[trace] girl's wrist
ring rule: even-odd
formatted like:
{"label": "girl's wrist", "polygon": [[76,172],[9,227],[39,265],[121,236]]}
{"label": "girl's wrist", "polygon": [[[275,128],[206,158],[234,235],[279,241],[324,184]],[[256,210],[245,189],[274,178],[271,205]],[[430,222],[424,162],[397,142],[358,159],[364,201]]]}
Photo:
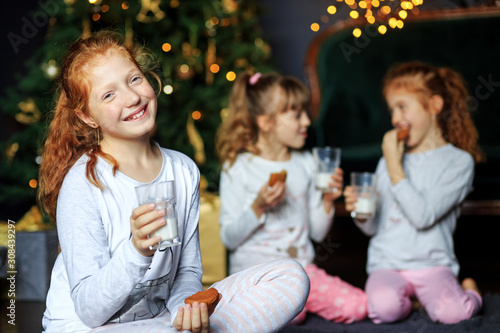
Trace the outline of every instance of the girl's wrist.
{"label": "girl's wrist", "polygon": [[254,202],[251,207],[258,219],[259,219],[263,216],[262,215],[267,211],[259,205],[255,202]]}
{"label": "girl's wrist", "polygon": [[323,199],[323,207],[326,213],[329,214],[331,213],[334,206],[334,201],[332,200],[327,200]]}
{"label": "girl's wrist", "polygon": [[401,168],[394,168],[396,169],[389,170],[389,175],[392,185],[396,185],[397,184],[402,180],[406,178],[406,176],[403,169]]}
{"label": "girl's wrist", "polygon": [[406,175],[402,166],[400,162],[395,161],[393,162],[389,162],[388,160],[387,165],[387,169],[392,185],[396,185],[398,183],[402,180],[406,178]]}

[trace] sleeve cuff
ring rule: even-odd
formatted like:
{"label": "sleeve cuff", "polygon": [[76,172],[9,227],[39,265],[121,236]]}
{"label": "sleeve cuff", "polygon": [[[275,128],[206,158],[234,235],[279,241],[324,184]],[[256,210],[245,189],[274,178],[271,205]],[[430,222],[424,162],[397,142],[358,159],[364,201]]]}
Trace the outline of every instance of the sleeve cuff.
{"label": "sleeve cuff", "polygon": [[136,265],[143,266],[148,266],[152,263],[153,256],[149,257],[146,257],[142,255],[137,251],[133,245],[131,240],[129,240],[124,244],[125,250],[125,256],[132,260]]}
{"label": "sleeve cuff", "polygon": [[406,186],[408,186],[408,182],[409,182],[407,178],[404,178],[395,185],[391,186],[391,192],[394,194],[396,194],[401,191],[405,189]]}

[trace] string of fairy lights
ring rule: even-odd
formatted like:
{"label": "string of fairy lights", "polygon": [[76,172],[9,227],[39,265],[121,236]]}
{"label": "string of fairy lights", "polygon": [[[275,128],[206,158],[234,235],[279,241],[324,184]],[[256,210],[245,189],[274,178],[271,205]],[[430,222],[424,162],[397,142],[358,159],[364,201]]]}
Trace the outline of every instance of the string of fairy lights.
{"label": "string of fairy lights", "polygon": [[[404,21],[410,14],[417,15],[421,12],[418,7],[423,4],[423,0],[413,0],[409,1],[397,0],[364,0],[360,1],[350,0],[336,0],[336,4],[329,5],[326,12],[331,15],[337,14],[338,6],[348,6],[349,14],[350,18],[360,23],[360,25],[378,25],[377,29],[379,33],[383,35],[388,31],[388,27],[393,29],[397,28],[401,30],[404,26]],[[355,37],[358,38],[363,34],[361,28],[355,27],[352,32]],[[311,30],[316,32],[320,30],[320,24],[316,22],[311,24]],[[326,23],[330,20],[326,14],[321,17],[321,22]]]}
{"label": "string of fairy lights", "polygon": [[[419,11],[418,6],[422,5],[423,0],[404,1],[400,0],[365,0],[361,1],[349,0],[332,0],[333,4],[327,8],[327,13],[331,15],[337,14],[339,6],[348,6],[349,16],[361,24],[378,25],[377,29],[380,34],[385,34],[389,28],[403,28],[405,20],[409,14],[418,15]],[[217,32],[217,27],[231,24],[228,18],[213,16],[206,20],[205,25],[209,39],[209,46],[207,51],[205,64],[207,75],[207,84],[213,79],[213,75],[220,74],[221,68],[217,62],[215,55],[215,42],[213,38]],[[146,23],[158,22],[165,18],[167,14],[159,7],[163,0],[140,0],[141,8],[135,17],[139,22]],[[28,125],[40,119],[41,113],[32,98],[18,104],[20,111],[16,116],[16,120],[23,124]],[[179,78],[189,78],[194,71],[188,60],[194,56],[199,56],[200,50],[195,47],[191,47],[185,43],[183,53],[186,57],[186,63],[181,64],[176,68]],[[102,19],[103,15],[110,12],[112,8],[101,0],[87,0],[93,7],[90,19],[96,22]],[[52,79],[58,76],[60,70],[55,60],[51,60],[41,66],[47,78]],[[237,0],[222,0],[225,11],[229,12],[237,9],[238,5]],[[162,89],[163,93],[167,95],[173,94],[175,89],[172,81],[166,81]],[[7,149],[7,157],[11,160],[19,149],[18,143],[14,143]],[[236,78],[236,71],[229,70],[224,74],[226,80],[233,82]],[[200,110],[194,110],[191,114],[192,120],[199,120],[204,116]],[[172,51],[172,45],[167,41],[161,45],[162,52],[167,53]],[[262,48],[267,47],[261,38],[256,38],[255,43],[256,47]],[[171,0],[167,3],[172,9],[180,5],[179,0]],[[362,34],[361,28],[355,27],[352,32],[355,37],[359,38]],[[127,1],[123,1],[120,6],[123,11],[129,10],[130,5]],[[130,22],[128,29],[126,21],[126,38],[133,34]],[[313,23],[310,29],[314,31],[320,31],[320,23]],[[33,188],[37,188],[37,179],[30,179],[29,186]],[[83,33],[90,32],[90,24],[84,22]],[[329,19],[327,14],[321,18],[322,23],[327,23]],[[72,5],[77,0],[63,0],[68,5]],[[223,109],[220,114],[223,119],[227,113],[227,109]],[[40,163],[39,155],[36,162]]]}

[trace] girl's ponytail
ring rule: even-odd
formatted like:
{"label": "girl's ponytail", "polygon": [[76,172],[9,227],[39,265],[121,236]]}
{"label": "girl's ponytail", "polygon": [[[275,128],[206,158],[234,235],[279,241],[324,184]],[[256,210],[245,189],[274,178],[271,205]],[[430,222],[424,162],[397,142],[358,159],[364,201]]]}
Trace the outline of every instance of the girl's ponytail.
{"label": "girl's ponytail", "polygon": [[[251,86],[253,87],[259,84],[259,78],[248,73],[241,73],[237,78],[232,88],[229,100],[229,112],[227,116],[223,121],[217,133],[217,138],[216,147],[221,163],[228,161],[231,165],[235,161],[238,154],[244,152],[259,153],[255,145],[258,134],[258,129],[255,118],[251,116],[249,109],[248,87]],[[256,82],[250,83],[251,77],[257,78]]]}
{"label": "girl's ponytail", "polygon": [[457,147],[470,153],[476,162],[482,162],[484,157],[478,145],[478,134],[470,113],[467,103],[468,93],[465,82],[459,73],[449,68],[443,67],[435,69],[437,74],[443,83],[445,89],[442,95],[444,102],[443,108],[441,112],[438,116],[438,120],[444,139]]}

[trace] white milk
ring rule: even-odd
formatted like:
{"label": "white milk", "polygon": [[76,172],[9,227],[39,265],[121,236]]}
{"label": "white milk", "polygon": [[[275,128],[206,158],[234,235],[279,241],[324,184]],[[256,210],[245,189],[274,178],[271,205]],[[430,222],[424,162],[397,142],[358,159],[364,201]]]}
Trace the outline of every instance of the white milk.
{"label": "white milk", "polygon": [[156,210],[165,209],[166,213],[166,225],[162,227],[153,233],[150,237],[161,236],[161,241],[153,247],[163,249],[172,246],[181,244],[178,235],[178,227],[176,215],[175,210],[175,204],[164,202],[156,202]]}
{"label": "white milk", "polygon": [[323,172],[318,172],[316,175],[316,180],[315,185],[316,183],[316,189],[323,191],[329,191],[333,189],[328,184],[332,182],[331,178],[332,174],[333,173]]}
{"label": "white milk", "polygon": [[355,217],[358,219],[366,219],[370,218],[374,215],[376,206],[375,205],[375,197],[373,196],[369,198],[358,197],[357,201],[355,204]]}
{"label": "white milk", "polygon": [[166,240],[171,241],[178,236],[178,232],[177,219],[175,218],[167,218],[166,221],[166,225],[159,229],[155,232],[153,233],[152,237],[159,236],[160,236],[162,241]]}

